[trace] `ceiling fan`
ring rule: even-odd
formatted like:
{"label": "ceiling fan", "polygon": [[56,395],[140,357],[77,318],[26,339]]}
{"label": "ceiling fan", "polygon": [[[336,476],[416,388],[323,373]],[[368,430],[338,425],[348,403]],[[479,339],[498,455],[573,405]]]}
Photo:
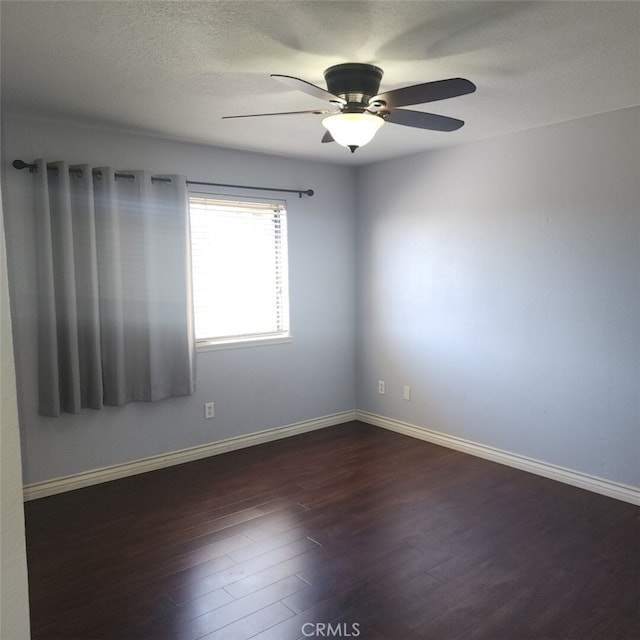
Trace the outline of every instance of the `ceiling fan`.
{"label": "ceiling fan", "polygon": [[327,90],[306,81],[292,76],[276,74],[271,75],[275,80],[320,99],[329,101],[331,108],[287,112],[224,116],[223,119],[301,114],[330,114],[321,122],[327,130],[322,139],[323,143],[335,141],[353,151],[371,140],[379,128],[386,122],[423,129],[441,131],[454,131],[463,126],[464,121],[446,116],[401,108],[406,106],[426,103],[464,95],[475,91],[476,86],[467,79],[455,78],[424,83],[378,93],[383,71],[375,65],[358,63],[345,63],[332,66],[324,71]]}

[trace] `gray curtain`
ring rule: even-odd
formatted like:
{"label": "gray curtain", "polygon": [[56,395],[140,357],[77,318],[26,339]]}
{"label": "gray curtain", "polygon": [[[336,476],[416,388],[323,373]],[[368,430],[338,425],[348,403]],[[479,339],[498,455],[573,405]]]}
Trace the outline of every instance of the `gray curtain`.
{"label": "gray curtain", "polygon": [[84,408],[100,409],[104,405],[121,405],[134,401],[151,401],[194,393],[195,369],[187,190],[185,177],[169,176],[170,182],[156,181],[145,171],[127,171],[131,178],[116,177],[113,168],[75,167],[71,175],[66,162],[49,163],[57,170],[47,170],[47,164],[39,159],[37,173],[36,223],[38,272],[39,410],[41,415],[58,416],[63,412],[78,413]]}

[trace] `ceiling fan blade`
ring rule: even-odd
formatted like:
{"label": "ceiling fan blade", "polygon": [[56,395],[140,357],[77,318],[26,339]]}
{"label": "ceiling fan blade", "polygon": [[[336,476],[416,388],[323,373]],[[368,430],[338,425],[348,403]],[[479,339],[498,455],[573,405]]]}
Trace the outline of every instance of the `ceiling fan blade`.
{"label": "ceiling fan blade", "polygon": [[440,131],[453,131],[458,129],[464,125],[464,121],[446,116],[410,110],[400,109],[394,109],[385,116],[385,120],[391,123],[424,129]]}
{"label": "ceiling fan blade", "polygon": [[368,102],[372,104],[379,101],[385,102],[387,107],[391,108],[426,103],[441,100],[471,93],[476,90],[476,86],[468,80],[461,78],[453,78],[449,79],[436,81],[405,87],[393,90],[375,96]]}
{"label": "ceiling fan blade", "polygon": [[346,100],[335,95],[322,88],[298,78],[290,76],[277,74],[271,74],[271,77],[280,82],[290,87],[301,91],[318,98],[339,104],[344,105],[346,104]]}
{"label": "ceiling fan blade", "polygon": [[323,143],[327,143],[334,142],[334,139],[329,131],[327,130],[324,135],[321,141]]}
{"label": "ceiling fan blade", "polygon": [[327,109],[316,109],[314,110],[293,111],[287,112],[264,113],[258,114],[235,115],[233,116],[223,116],[222,119],[226,119],[249,118],[253,117],[274,116],[290,115],[301,114],[314,114],[318,115],[330,113],[334,112]]}

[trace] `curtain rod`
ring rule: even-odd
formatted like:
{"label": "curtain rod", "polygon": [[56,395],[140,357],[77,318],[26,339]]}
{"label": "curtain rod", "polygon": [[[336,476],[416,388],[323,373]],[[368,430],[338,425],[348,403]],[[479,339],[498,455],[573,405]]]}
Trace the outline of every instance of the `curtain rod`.
{"label": "curtain rod", "polygon": [[[304,194],[310,197],[315,193],[312,189],[305,190],[254,186],[229,184],[208,182],[187,180],[187,185],[211,186],[236,188],[265,191],[269,191],[293,193],[297,193],[301,199]],[[18,159],[12,162],[12,166],[18,170],[27,169],[32,173],[38,169],[35,163],[27,163]],[[159,176],[152,176],[151,179],[156,182],[171,182],[170,178]],[[134,174],[115,172],[115,178],[134,178]],[[81,173],[82,169],[70,167],[69,173]],[[47,170],[56,170],[56,167],[47,166]]]}

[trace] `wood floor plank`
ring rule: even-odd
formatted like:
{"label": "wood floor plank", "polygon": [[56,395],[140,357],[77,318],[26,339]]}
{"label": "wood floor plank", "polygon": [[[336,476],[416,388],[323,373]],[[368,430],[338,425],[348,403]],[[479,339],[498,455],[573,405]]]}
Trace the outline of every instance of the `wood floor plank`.
{"label": "wood floor plank", "polygon": [[[284,598],[306,587],[305,583],[294,576],[291,576],[242,598],[234,599],[228,603],[199,615],[192,615],[195,613],[189,605],[180,608],[178,615],[182,620],[180,637],[186,640],[195,640],[208,634],[243,620],[272,605],[279,603]],[[288,615],[268,626],[273,626],[279,622],[294,615],[292,611],[283,605]],[[259,628],[256,633],[263,630]]]}
{"label": "wood floor plank", "polygon": [[640,635],[640,508],[355,421],[243,450],[25,503],[32,640],[301,640],[311,629],[338,629],[343,636],[357,623],[361,640],[636,640]]}
{"label": "wood floor plank", "polygon": [[314,543],[305,538],[281,547],[273,551],[240,563],[235,563],[231,566],[218,571],[210,572],[202,578],[198,577],[194,580],[188,581],[192,575],[188,574],[184,576],[184,583],[168,592],[169,597],[177,604],[181,604],[215,589],[229,586],[261,572],[266,569],[279,565],[287,560],[303,554],[317,547]]}
{"label": "wood floor plank", "polygon": [[271,627],[288,618],[292,617],[293,613],[281,603],[274,603],[239,620],[204,636],[198,636],[205,640],[247,640],[254,637],[262,631]]}

